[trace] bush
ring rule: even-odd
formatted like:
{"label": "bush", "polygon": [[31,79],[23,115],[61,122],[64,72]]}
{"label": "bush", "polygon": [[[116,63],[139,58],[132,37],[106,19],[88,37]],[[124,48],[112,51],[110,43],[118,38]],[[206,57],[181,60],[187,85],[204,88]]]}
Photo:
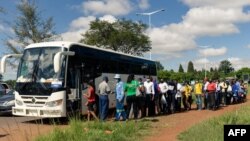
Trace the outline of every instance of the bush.
{"label": "bush", "polygon": [[37,141],[84,141],[124,141],[139,140],[141,136],[147,134],[147,130],[146,130],[149,126],[150,125],[146,122],[139,122],[141,121],[136,122],[132,121],[126,122],[93,122],[95,121],[89,122],[83,122],[79,120],[72,119],[70,122],[69,128],[68,128],[61,130],[57,128],[51,133],[47,135],[38,137],[36,140]]}

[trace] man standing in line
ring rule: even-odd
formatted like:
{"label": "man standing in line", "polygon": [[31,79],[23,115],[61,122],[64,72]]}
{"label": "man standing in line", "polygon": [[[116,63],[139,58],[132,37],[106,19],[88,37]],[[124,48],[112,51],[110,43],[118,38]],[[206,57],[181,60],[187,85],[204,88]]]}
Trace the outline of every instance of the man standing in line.
{"label": "man standing in line", "polygon": [[145,116],[146,115],[145,110],[145,98],[146,100],[145,93],[145,89],[142,78],[138,78],[139,87],[138,85],[139,90],[141,93],[141,95],[136,97],[137,101],[138,113],[138,117],[141,118]]}
{"label": "man standing in line", "polygon": [[182,94],[184,90],[184,88],[181,83],[177,82],[176,81],[177,85],[176,100],[176,111],[181,112],[181,104]]}
{"label": "man standing in line", "polygon": [[123,119],[121,120],[125,121],[126,119],[126,113],[124,109],[124,84],[121,80],[121,78],[119,74],[116,74],[114,78],[114,80],[115,78],[117,82],[116,83],[115,91],[116,95],[116,119],[114,120],[119,121],[121,116],[122,116]]}
{"label": "man standing in line", "polygon": [[176,109],[175,104],[175,96],[177,91],[177,87],[175,82],[172,80],[168,83],[168,92],[167,90],[168,98],[168,110],[170,113],[174,113],[175,111],[175,107]]}
{"label": "man standing in line", "polygon": [[205,77],[204,84],[203,92],[204,94],[204,109],[208,109],[207,102],[208,104],[208,96],[207,87],[209,83],[208,79],[206,78]]}
{"label": "man standing in line", "polygon": [[189,91],[188,82],[184,82],[184,86],[183,91],[184,89],[183,93],[182,100],[185,112],[186,111],[190,110],[189,109],[188,102],[188,93]]}
{"label": "man standing in line", "polygon": [[154,110],[156,115],[160,114],[160,110],[159,97],[159,92],[160,94],[159,90],[159,86],[156,80],[157,79],[153,80],[155,94],[154,97],[155,110]]}
{"label": "man standing in line", "polygon": [[202,95],[201,97],[202,93],[202,84],[198,81],[196,81],[195,84],[194,88],[194,92],[196,97],[197,110],[202,110]]}
{"label": "man standing in line", "polygon": [[[221,100],[223,100],[223,105],[224,106],[226,106],[227,101],[226,103],[227,95],[227,87],[228,87],[224,79],[220,84],[219,84],[221,88],[221,92],[222,98]],[[222,104],[222,101],[219,102],[221,102]]]}
{"label": "man standing in line", "polygon": [[216,85],[214,81],[210,80],[208,86],[207,85],[208,97],[208,105],[207,105],[209,109],[214,110],[215,110],[215,99]]}
{"label": "man standing in line", "polygon": [[167,97],[168,86],[166,82],[165,83],[163,79],[161,79],[159,85],[160,93],[160,97],[159,98],[161,99],[160,104],[161,111],[164,115],[165,114],[167,109],[166,110],[167,106],[167,99],[166,95]]}
{"label": "man standing in line", "polygon": [[127,118],[128,120],[130,116],[130,112],[132,105],[133,107],[134,119],[137,120],[138,116],[138,110],[137,110],[138,108],[136,98],[136,89],[138,88],[139,84],[139,82],[134,79],[134,75],[132,74],[130,74],[127,79],[127,82],[125,86],[125,90],[124,90],[127,94],[126,100],[127,104],[127,109],[126,116],[127,114]]}
{"label": "man standing in line", "polygon": [[110,88],[108,84],[108,78],[109,77],[105,76],[104,75],[103,80],[99,85],[99,86],[98,90],[100,95],[98,96],[100,96],[99,99],[99,112],[101,121],[104,121],[107,117],[108,116],[109,102],[108,94],[110,93]]}
{"label": "man standing in line", "polygon": [[215,105],[216,109],[218,109],[221,103],[221,93],[220,80],[217,80],[215,84],[216,84],[216,88],[215,97]]}
{"label": "man standing in line", "polygon": [[190,86],[188,80],[186,83],[185,81],[185,86],[184,91],[185,89],[185,94],[183,96],[183,101],[184,109],[188,111],[189,110],[191,110],[192,98],[191,91],[192,93],[192,87]]}
{"label": "man standing in line", "polygon": [[151,115],[149,114],[149,110],[151,107],[151,109],[153,108],[154,109],[153,105],[152,107],[153,104],[155,91],[154,93],[154,85],[152,81],[151,82],[152,78],[150,77],[144,82],[144,86],[146,91],[146,104],[145,102],[146,110],[146,116],[147,116]]}
{"label": "man standing in line", "polygon": [[94,85],[92,81],[89,81],[87,84],[88,90],[86,91],[88,92],[83,95],[83,96],[87,98],[87,103],[85,104],[88,108],[88,115],[87,117],[89,122],[90,120],[90,115],[92,115],[97,121],[98,119],[94,111],[94,107],[96,99],[95,101],[95,93],[93,85]]}

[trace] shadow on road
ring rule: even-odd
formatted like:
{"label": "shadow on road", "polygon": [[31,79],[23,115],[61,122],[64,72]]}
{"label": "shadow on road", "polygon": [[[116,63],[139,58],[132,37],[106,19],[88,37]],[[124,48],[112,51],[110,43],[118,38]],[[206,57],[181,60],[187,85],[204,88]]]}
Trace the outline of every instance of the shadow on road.
{"label": "shadow on road", "polygon": [[67,118],[42,118],[38,119],[35,119],[22,122],[24,123],[35,124],[50,125],[68,125],[69,123],[69,119]]}
{"label": "shadow on road", "polygon": [[0,138],[10,135],[8,134],[0,134]]}
{"label": "shadow on road", "polygon": [[144,118],[140,121],[145,122],[149,122],[147,121],[152,122],[159,122],[159,119],[155,118]]}

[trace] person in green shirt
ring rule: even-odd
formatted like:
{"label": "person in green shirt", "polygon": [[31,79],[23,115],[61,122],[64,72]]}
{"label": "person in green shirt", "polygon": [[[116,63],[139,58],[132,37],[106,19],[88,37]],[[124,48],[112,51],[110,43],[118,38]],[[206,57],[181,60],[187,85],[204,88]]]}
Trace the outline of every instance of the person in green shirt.
{"label": "person in green shirt", "polygon": [[132,74],[130,75],[129,75],[127,79],[127,83],[125,85],[126,98],[127,106],[127,112],[126,110],[127,119],[129,119],[129,116],[132,105],[133,105],[134,120],[135,119],[139,118],[138,117],[137,107],[136,98],[136,90],[139,85],[139,82],[134,79],[134,75]]}

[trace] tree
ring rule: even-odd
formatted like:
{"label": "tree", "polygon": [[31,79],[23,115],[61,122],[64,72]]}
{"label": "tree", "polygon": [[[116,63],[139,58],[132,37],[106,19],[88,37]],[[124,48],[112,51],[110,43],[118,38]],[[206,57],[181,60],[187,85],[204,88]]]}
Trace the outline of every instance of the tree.
{"label": "tree", "polygon": [[[17,5],[17,9],[20,14],[16,19],[14,26],[12,27],[15,34],[15,37],[7,40],[6,43],[10,53],[20,53],[23,51],[24,47],[31,43],[35,43],[40,42],[47,41],[54,37],[55,33],[53,30],[54,27],[53,20],[51,17],[44,21],[42,19],[38,10],[37,6],[36,6],[34,1],[28,0],[23,0]],[[17,43],[18,45],[15,44]]]}
{"label": "tree", "polygon": [[192,61],[189,61],[187,71],[189,73],[194,73],[194,66]]}
{"label": "tree", "polygon": [[210,77],[214,80],[221,78],[220,77],[219,73],[217,69],[215,69],[211,74],[212,76]]}
{"label": "tree", "polygon": [[166,80],[165,81],[169,79],[171,75],[171,73],[169,71],[165,70],[161,70],[157,72],[157,76],[159,80],[162,79]]}
{"label": "tree", "polygon": [[164,66],[159,62],[161,61],[156,61],[156,66],[157,70],[164,70]]}
{"label": "tree", "polygon": [[16,83],[16,81],[14,80],[8,80],[4,82],[7,83],[9,85],[10,85],[11,88],[14,88]]}
{"label": "tree", "polygon": [[215,71],[214,70],[211,66],[210,71],[211,72]]}
{"label": "tree", "polygon": [[246,79],[242,76],[245,75],[250,75],[250,68],[244,67],[246,68],[242,68],[236,72],[237,79],[238,78],[240,78],[244,80]]}
{"label": "tree", "polygon": [[150,45],[152,44],[151,43],[148,36],[145,35],[144,32],[146,28],[145,24],[140,23],[136,23],[129,20],[121,19],[123,20],[118,20],[114,23],[110,23],[106,21],[96,20],[91,22],[90,25],[90,29],[84,34],[82,34],[83,38],[80,41],[80,42],[91,45],[95,45],[95,46],[125,53],[135,55],[141,56],[144,54],[143,53],[147,52],[151,49]]}
{"label": "tree", "polygon": [[181,64],[179,66],[178,72],[179,72],[183,73],[184,71],[184,70]]}
{"label": "tree", "polygon": [[219,72],[224,72],[224,74],[227,74],[234,71],[234,67],[233,69],[231,62],[227,60],[224,60],[220,62],[219,69],[218,68]]}

